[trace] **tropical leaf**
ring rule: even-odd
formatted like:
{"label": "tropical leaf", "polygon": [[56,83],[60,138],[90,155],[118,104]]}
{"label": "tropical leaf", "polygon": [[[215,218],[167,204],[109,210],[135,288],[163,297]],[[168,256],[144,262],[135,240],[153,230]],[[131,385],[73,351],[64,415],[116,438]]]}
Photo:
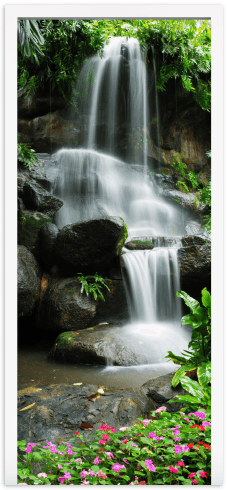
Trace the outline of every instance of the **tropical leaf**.
{"label": "tropical leaf", "polygon": [[172,386],[175,387],[177,386],[180,381],[180,378],[185,375],[186,372],[195,370],[197,367],[197,365],[191,364],[187,365],[181,366],[175,374],[172,380]]}
{"label": "tropical leaf", "polygon": [[198,402],[200,399],[201,401],[204,396],[203,392],[198,382],[195,381],[185,376],[180,379],[180,382],[183,388],[184,389],[190,393],[192,395],[197,398]]}
{"label": "tropical leaf", "polygon": [[191,297],[185,292],[180,290],[176,293],[177,297],[178,297],[182,298],[185,302],[185,303],[190,309],[193,313],[199,306],[200,308],[200,303],[198,301]]}
{"label": "tropical leaf", "polygon": [[197,374],[199,382],[199,384],[203,387],[207,387],[208,383],[212,382],[211,381],[211,362],[204,362],[198,367],[197,372]]}

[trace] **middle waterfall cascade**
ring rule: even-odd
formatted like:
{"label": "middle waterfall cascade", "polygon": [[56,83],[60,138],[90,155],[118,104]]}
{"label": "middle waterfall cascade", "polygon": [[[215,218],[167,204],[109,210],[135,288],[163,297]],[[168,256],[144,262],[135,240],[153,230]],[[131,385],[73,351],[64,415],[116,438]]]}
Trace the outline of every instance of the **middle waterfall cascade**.
{"label": "middle waterfall cascade", "polygon": [[[113,38],[109,45],[105,46],[103,58],[98,55],[87,60],[83,67],[75,90],[81,94],[78,119],[84,130],[82,148],[59,150],[54,156],[59,169],[58,176],[53,185],[52,193],[63,200],[64,206],[56,213],[54,221],[59,229],[68,224],[109,215],[123,217],[129,231],[129,240],[134,238],[153,242],[155,248],[151,250],[130,251],[124,248],[121,258],[122,273],[127,294],[130,314],[130,323],[122,327],[123,336],[128,337],[129,341],[151,357],[151,365],[162,364],[167,372],[163,359],[169,349],[177,354],[187,347],[190,337],[189,329],[180,327],[181,311],[181,300],[176,297],[176,293],[180,288],[177,254],[177,248],[181,246],[181,236],[186,234],[185,228],[186,224],[184,215],[176,205],[162,199],[148,176],[147,157],[147,137],[149,133],[149,111],[146,57],[141,51],[137,39]],[[125,148],[121,160],[116,149],[122,136],[121,132],[128,137],[129,145]],[[92,77],[92,84],[87,89],[87,97],[83,96],[84,85],[88,77]],[[140,145],[134,145],[135,134],[140,135]],[[158,110],[157,100],[154,104],[156,115]]]}

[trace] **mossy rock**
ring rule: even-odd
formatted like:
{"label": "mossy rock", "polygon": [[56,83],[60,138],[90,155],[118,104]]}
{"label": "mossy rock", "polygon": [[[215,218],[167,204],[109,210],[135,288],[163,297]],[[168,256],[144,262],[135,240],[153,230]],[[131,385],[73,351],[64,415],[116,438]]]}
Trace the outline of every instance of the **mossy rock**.
{"label": "mossy rock", "polygon": [[39,231],[43,225],[52,221],[50,217],[42,213],[33,211],[28,211],[24,210],[21,216],[21,220],[18,224],[18,244],[26,246],[36,257],[39,257]]}
{"label": "mossy rock", "polygon": [[130,250],[151,250],[154,248],[154,244],[153,243],[149,241],[133,240],[125,244],[125,247]]}

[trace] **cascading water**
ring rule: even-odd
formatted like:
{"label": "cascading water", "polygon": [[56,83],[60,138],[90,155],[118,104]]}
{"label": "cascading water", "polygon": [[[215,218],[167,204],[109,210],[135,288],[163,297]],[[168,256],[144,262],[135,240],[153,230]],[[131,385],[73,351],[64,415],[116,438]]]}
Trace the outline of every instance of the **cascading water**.
{"label": "cascading water", "polygon": [[[60,228],[68,224],[106,215],[123,217],[129,229],[129,236],[153,241],[155,248],[149,251],[125,251],[121,258],[123,276],[127,291],[130,315],[130,324],[123,327],[121,334],[145,354],[154,367],[164,362],[164,357],[169,349],[178,354],[186,347],[190,337],[189,331],[180,328],[180,320],[181,316],[180,301],[176,296],[176,291],[180,289],[177,259],[177,247],[181,246],[180,238],[173,239],[172,235],[185,235],[185,222],[182,214],[174,204],[165,202],[157,193],[147,174],[147,137],[149,133],[149,120],[146,57],[141,51],[137,39],[113,38],[104,49],[104,56],[91,57],[84,65],[77,83],[76,92],[83,94],[85,80],[91,78],[92,82],[87,88],[87,97],[81,97],[79,105],[79,121],[84,131],[83,148],[58,151],[55,155],[59,169],[59,174],[54,184],[53,194],[64,201],[64,206],[55,214],[55,223]],[[158,115],[158,105],[155,101],[155,111]],[[125,142],[121,148],[120,140]]]}

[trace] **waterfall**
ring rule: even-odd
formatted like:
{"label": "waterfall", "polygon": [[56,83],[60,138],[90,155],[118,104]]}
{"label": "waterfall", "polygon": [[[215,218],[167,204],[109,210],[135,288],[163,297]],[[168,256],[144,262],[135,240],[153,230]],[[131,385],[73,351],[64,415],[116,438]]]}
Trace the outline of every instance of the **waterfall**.
{"label": "waterfall", "polygon": [[[181,310],[180,302],[175,293],[180,289],[177,259],[177,248],[181,246],[181,235],[185,234],[185,219],[180,209],[172,202],[163,200],[148,177],[148,139],[150,135],[150,115],[148,99],[148,82],[146,60],[146,53],[141,52],[137,39],[112,38],[104,48],[104,53],[102,59],[99,55],[89,58],[83,66],[76,87],[76,93],[80,95],[78,120],[83,130],[83,140],[81,148],[58,151],[55,155],[59,171],[52,190],[53,194],[63,200],[64,206],[56,213],[54,222],[60,228],[68,224],[108,215],[123,217],[129,229],[129,239],[135,238],[154,242],[154,250],[126,251],[121,257],[122,272],[128,298],[130,317],[130,323],[122,328],[130,343],[143,344],[143,351],[154,364],[163,362],[168,349],[179,353],[186,348],[191,334],[185,329],[180,327]],[[157,93],[155,86],[155,99],[153,113],[159,125]],[[153,57],[153,78],[156,82],[156,65]],[[159,141],[159,126],[153,131]]]}

